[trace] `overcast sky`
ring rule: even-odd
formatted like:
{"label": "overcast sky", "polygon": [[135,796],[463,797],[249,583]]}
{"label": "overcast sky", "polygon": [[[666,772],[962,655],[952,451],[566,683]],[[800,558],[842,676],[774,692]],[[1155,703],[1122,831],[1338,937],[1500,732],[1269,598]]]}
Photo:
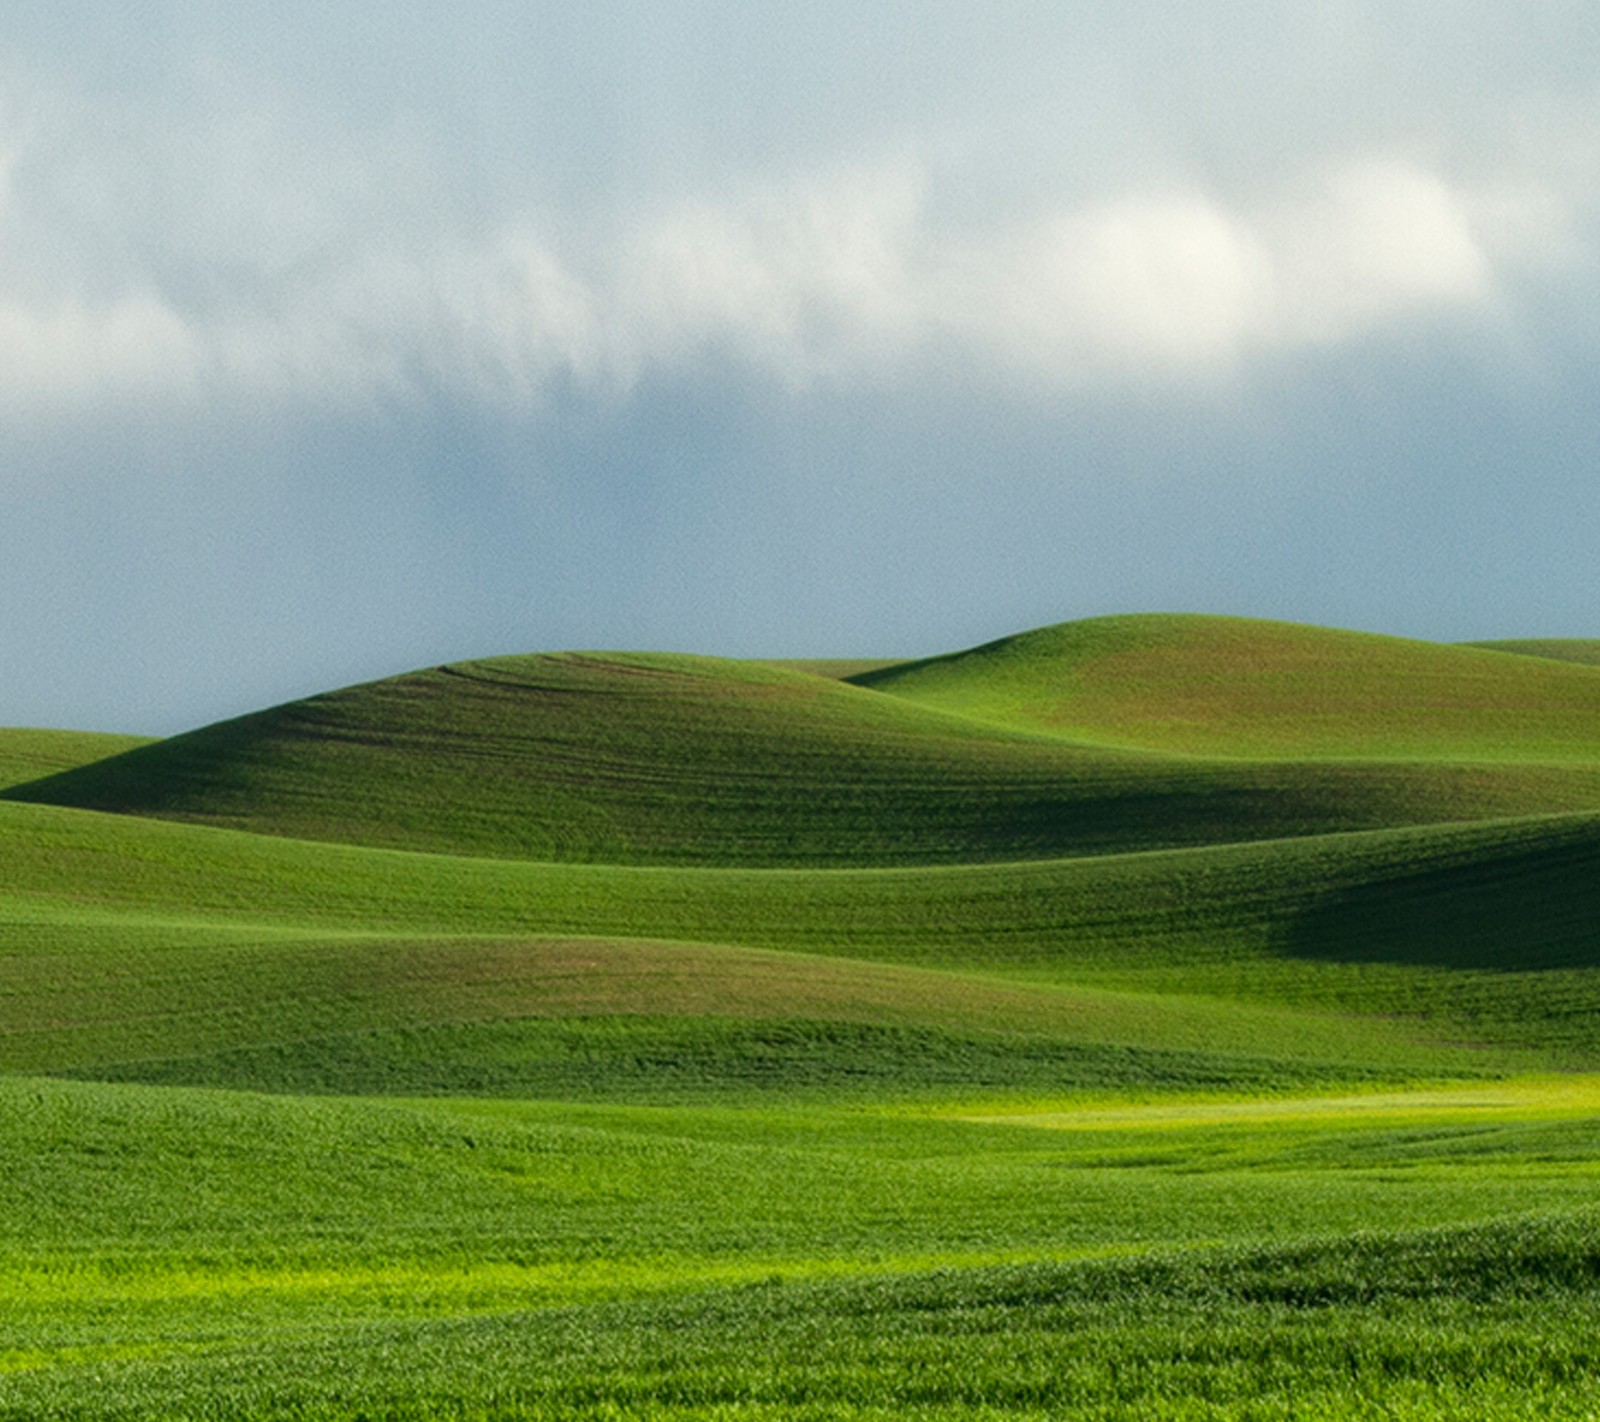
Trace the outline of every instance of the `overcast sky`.
{"label": "overcast sky", "polygon": [[1589,3],[1170,0],[854,0],[772,8],[725,0],[459,0],[455,5],[151,0],[138,6],[7,0],[0,36],[0,722],[164,733],[320,689],[459,656],[577,647],[660,648],[743,656],[926,655],[1053,621],[1114,611],[1213,610],[1436,638],[1600,634],[1596,548],[1600,506],[1600,18]]}

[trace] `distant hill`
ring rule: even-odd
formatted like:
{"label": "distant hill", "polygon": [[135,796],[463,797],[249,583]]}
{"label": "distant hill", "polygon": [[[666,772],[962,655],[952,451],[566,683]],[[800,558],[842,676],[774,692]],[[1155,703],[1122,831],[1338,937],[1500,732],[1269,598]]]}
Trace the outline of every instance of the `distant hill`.
{"label": "distant hill", "polygon": [[1382,637],[1220,618],[1131,617],[1062,624],[933,661],[888,665],[835,681],[837,671],[661,654],[562,654],[507,657],[422,670],[253,713],[12,788],[13,799],[194,821],[295,837],[498,857],[639,864],[864,865],[982,862],[1250,840],[1417,823],[1600,808],[1600,671]]}
{"label": "distant hill", "polygon": [[1600,639],[1524,639],[1470,642],[1459,644],[1464,646],[1588,665],[1600,665]]}
{"label": "distant hill", "polygon": [[858,674],[855,683],[936,707],[1016,727],[1031,727],[1100,744],[1222,756],[1592,760],[1600,748],[1600,673],[1586,667],[1510,659],[1473,648],[1267,621],[1194,615],[1108,617],[1037,629],[967,651]]}
{"label": "distant hill", "polygon": [[35,780],[112,756],[151,743],[148,737],[44,729],[0,728],[0,788]]}

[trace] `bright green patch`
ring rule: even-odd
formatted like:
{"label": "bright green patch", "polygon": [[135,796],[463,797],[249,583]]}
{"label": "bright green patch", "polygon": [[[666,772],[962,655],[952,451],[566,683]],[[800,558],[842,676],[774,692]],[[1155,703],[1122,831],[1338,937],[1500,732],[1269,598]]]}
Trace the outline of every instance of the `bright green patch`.
{"label": "bright green patch", "polygon": [[1594,1356],[1600,1267],[1591,1202],[1597,1175],[1596,1125],[1519,1086],[1499,1095],[1491,1140],[1474,1118],[1373,1116],[1356,1129],[1346,1113],[1270,1111],[1215,1132],[1198,1119],[1153,1130],[1136,1110],[1044,1131],[835,1107],[714,1110],[455,1102],[328,1102],[21,1081],[0,1088],[10,1127],[1,1149],[0,1314],[10,1320],[0,1370],[0,1415],[361,1415],[382,1399],[388,1415],[546,1414],[677,1403],[691,1416],[740,1398],[775,1415],[791,1403],[826,1411],[986,1404],[1007,1413],[1174,1402],[1201,1386],[1218,1408],[1237,1406],[1266,1377],[1326,1392],[1328,1407],[1413,1401],[1430,1417],[1487,1394],[1558,1404]]}

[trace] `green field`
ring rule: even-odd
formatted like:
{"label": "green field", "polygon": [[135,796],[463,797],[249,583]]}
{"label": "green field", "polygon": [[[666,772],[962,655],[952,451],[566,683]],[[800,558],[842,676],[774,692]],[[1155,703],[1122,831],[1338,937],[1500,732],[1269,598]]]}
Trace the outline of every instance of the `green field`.
{"label": "green field", "polygon": [[430,669],[281,706],[158,742],[33,730],[0,733],[0,1418],[1589,1417],[1600,1415],[1600,670],[1581,641],[1451,646],[1233,618],[1124,617],[1061,625],[919,663],[761,663],[645,654],[515,656]]}

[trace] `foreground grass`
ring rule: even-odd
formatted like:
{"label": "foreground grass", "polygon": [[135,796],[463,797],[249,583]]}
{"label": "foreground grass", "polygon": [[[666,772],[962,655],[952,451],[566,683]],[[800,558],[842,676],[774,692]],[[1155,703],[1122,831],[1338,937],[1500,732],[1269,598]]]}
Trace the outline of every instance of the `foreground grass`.
{"label": "foreground grass", "polygon": [[42,1418],[183,1416],[198,1418],[916,1417],[1257,1418],[1358,1417],[1589,1417],[1600,1400],[1593,1217],[1576,1216],[1430,1234],[1332,1239],[1293,1248],[1157,1256],[1128,1264],[1032,1265],[830,1281],[761,1282],[588,1307],[554,1306],[497,1316],[403,1323],[352,1322],[324,1331],[202,1343],[158,1359],[103,1354],[61,1372],[0,1376],[0,1416]]}
{"label": "foreground grass", "polygon": [[1590,1079],[1260,1105],[1202,1099],[1148,1116],[1113,1097],[991,1122],[916,1112],[771,1103],[763,1109],[598,1107],[519,1103],[327,1101],[12,1080],[0,1086],[6,1113],[0,1267],[0,1416],[447,1416],[1114,1415],[1132,1409],[1164,1416],[1444,1415],[1492,1407],[1575,1416],[1594,1401],[1600,1255],[1594,1212],[1600,1087]]}
{"label": "foreground grass", "polygon": [[1408,1081],[1595,1060],[1597,825],[1585,816],[1048,863],[840,873],[527,865],[340,847],[13,803],[0,808],[6,935],[0,958],[0,1050],[18,1067],[155,1085],[0,1077],[0,1417],[1124,1416],[1581,1416],[1592,1403],[1600,1090],[1587,1075],[1417,1088]]}

